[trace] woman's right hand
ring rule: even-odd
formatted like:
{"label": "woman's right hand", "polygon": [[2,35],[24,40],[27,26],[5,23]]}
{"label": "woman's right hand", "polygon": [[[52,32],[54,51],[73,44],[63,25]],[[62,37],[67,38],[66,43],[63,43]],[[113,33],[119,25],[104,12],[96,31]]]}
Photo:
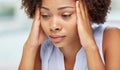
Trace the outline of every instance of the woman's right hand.
{"label": "woman's right hand", "polygon": [[21,61],[19,66],[19,70],[41,70],[41,66],[40,53],[40,44],[45,40],[46,36],[42,30],[40,23],[40,10],[37,6],[36,8],[34,20],[32,26],[32,28],[29,36],[25,44],[24,43],[24,47]]}
{"label": "woman's right hand", "polygon": [[37,6],[36,8],[34,20],[33,22],[31,31],[29,36],[25,44],[25,46],[34,47],[34,48],[38,48],[43,41],[45,40],[46,36],[43,31],[41,27],[40,20],[40,10]]}

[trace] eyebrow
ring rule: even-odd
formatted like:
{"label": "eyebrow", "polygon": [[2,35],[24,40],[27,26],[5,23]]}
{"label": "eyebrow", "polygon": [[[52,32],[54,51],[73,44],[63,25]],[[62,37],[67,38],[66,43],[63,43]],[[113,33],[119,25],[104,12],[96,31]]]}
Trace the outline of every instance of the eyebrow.
{"label": "eyebrow", "polygon": [[41,7],[41,9],[44,9],[49,11],[51,9],[49,9],[45,7]]}
{"label": "eyebrow", "polygon": [[70,6],[64,6],[66,7],[61,7],[57,9],[60,10],[68,8],[75,8]]}
{"label": "eyebrow", "polygon": [[[61,7],[57,9],[60,10],[68,8],[73,8],[75,7],[67,6],[63,6],[65,7]],[[43,9],[50,11],[50,9],[46,7],[40,7]]]}

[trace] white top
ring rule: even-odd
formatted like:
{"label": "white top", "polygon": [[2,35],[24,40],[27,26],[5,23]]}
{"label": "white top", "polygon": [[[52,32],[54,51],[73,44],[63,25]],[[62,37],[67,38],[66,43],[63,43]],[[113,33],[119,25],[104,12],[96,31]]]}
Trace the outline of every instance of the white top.
{"label": "white top", "polygon": [[[64,57],[61,51],[56,47],[55,47],[49,39],[45,40],[41,46],[41,50],[40,54],[42,62],[42,70],[65,70],[64,63]],[[92,26],[94,37],[98,47],[100,55],[102,59],[102,60],[104,64],[104,58],[103,60],[104,56],[103,58],[102,48],[102,44],[103,34],[105,27],[104,27],[101,25],[94,25],[96,26]],[[86,57],[85,50],[84,52],[83,46],[78,52],[76,56],[76,62],[75,60],[74,70],[88,70],[87,62]]]}

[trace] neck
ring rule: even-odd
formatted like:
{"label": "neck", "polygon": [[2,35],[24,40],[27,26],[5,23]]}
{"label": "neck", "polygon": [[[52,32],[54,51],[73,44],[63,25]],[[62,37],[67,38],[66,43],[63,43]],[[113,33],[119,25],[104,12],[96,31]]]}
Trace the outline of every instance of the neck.
{"label": "neck", "polygon": [[73,44],[72,42],[69,46],[68,44],[68,47],[64,47],[60,48],[60,51],[63,53],[65,61],[74,61],[78,52],[81,48],[82,46],[81,47],[80,41],[77,41]]}

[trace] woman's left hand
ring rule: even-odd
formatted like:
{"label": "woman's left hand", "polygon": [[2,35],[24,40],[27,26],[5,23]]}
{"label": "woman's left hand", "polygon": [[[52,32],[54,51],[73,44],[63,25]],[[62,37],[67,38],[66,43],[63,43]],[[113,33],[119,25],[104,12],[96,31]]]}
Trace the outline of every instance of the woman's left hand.
{"label": "woman's left hand", "polygon": [[84,48],[90,47],[94,45],[95,45],[95,43],[92,30],[90,21],[88,13],[87,8],[84,2],[82,1],[84,0],[80,0],[76,2],[76,8],[77,20],[77,24],[78,32],[81,44]]}

